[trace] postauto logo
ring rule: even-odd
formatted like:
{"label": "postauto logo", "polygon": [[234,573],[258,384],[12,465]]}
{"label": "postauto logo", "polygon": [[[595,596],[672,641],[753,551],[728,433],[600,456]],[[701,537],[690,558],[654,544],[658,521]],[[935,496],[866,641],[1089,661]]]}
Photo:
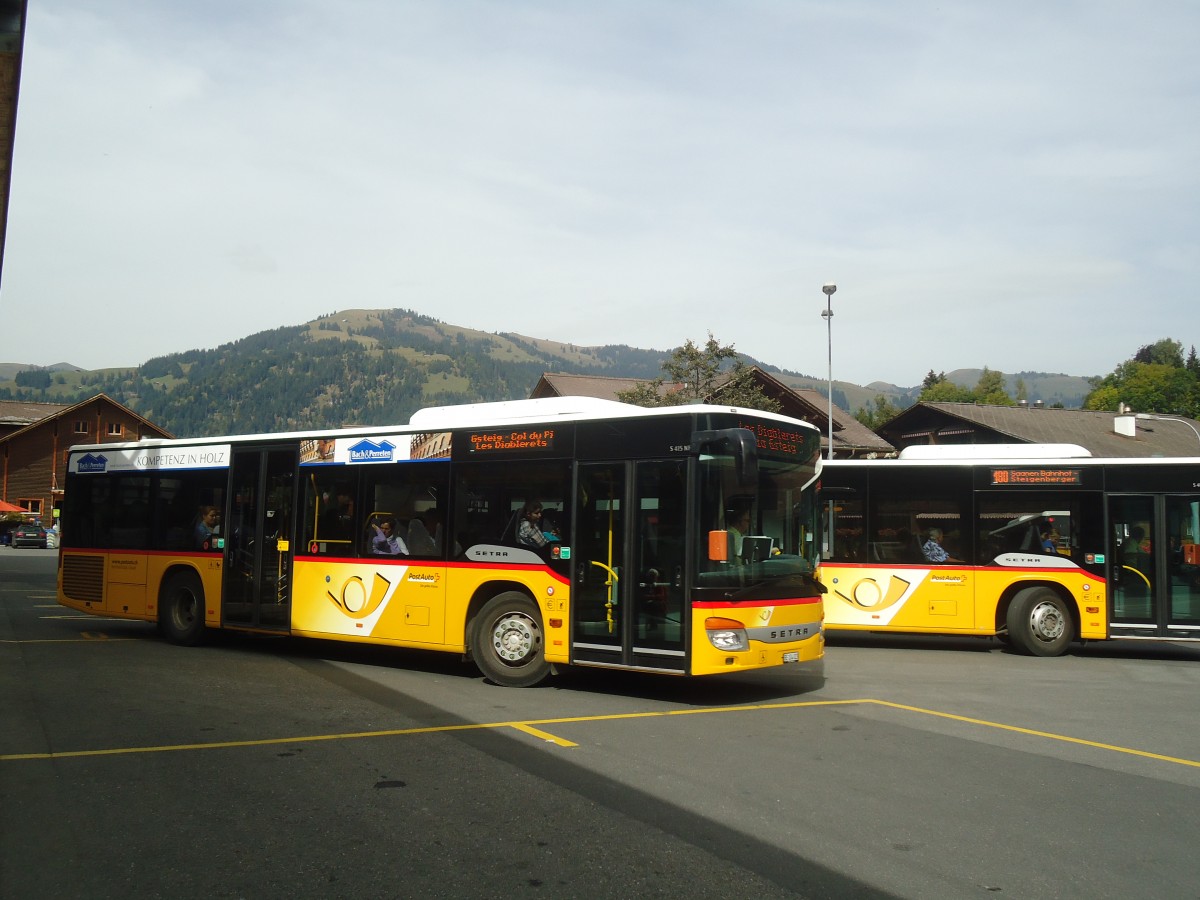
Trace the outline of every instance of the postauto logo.
{"label": "postauto logo", "polygon": [[396,445],[386,440],[377,442],[365,439],[348,447],[349,459],[350,463],[392,462]]}

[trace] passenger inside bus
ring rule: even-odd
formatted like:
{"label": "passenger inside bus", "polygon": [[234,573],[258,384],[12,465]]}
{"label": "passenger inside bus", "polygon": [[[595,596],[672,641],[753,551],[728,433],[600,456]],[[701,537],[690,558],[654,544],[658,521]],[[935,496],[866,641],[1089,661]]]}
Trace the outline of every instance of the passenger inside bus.
{"label": "passenger inside bus", "polygon": [[433,508],[419,515],[414,515],[410,520],[408,526],[408,539],[407,543],[408,551],[412,556],[430,557],[437,556],[440,551],[437,535],[439,530],[437,509]]}
{"label": "passenger inside bus", "polygon": [[743,564],[742,549],[743,538],[750,528],[751,518],[750,508],[738,507],[726,511],[726,530],[728,534],[728,562],[738,565]]}
{"label": "passenger inside bus", "polygon": [[926,541],[922,546],[922,553],[927,561],[935,563],[957,563],[962,561],[951,556],[942,545],[944,537],[942,529],[937,527],[931,527],[928,532]]}
{"label": "passenger inside bus", "polygon": [[322,540],[341,541],[353,540],[354,523],[352,491],[347,485],[338,485],[333,499],[327,498],[325,511],[321,514],[319,534]]}
{"label": "passenger inside bus", "polygon": [[376,524],[372,524],[371,553],[378,555],[408,555],[408,550],[406,544],[397,534],[396,521],[393,516],[385,516]]}
{"label": "passenger inside bus", "polygon": [[516,540],[519,545],[540,549],[546,547],[550,542],[542,531],[541,522],[543,514],[542,503],[535,501],[527,501],[522,508],[517,525]]}
{"label": "passenger inside bus", "polygon": [[219,530],[220,510],[215,506],[209,505],[201,508],[194,530],[195,545],[197,549],[209,549],[211,545],[211,539]]}

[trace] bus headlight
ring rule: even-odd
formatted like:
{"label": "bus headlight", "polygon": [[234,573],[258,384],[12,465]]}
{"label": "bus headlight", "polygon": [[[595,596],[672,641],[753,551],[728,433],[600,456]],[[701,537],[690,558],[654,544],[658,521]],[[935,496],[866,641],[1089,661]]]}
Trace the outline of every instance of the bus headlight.
{"label": "bus headlight", "polygon": [[724,618],[713,617],[706,619],[705,626],[708,637],[714,647],[722,652],[743,651],[748,650],[748,640],[744,625],[740,621]]}

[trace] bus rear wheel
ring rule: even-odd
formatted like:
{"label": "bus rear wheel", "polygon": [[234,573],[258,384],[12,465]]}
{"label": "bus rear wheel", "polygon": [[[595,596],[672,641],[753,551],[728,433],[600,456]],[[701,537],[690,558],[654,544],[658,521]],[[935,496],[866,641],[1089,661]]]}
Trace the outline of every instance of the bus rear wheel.
{"label": "bus rear wheel", "polygon": [[173,643],[189,646],[199,645],[205,639],[204,602],[203,586],[195,573],[181,572],[168,577],[163,586],[159,598],[159,622],[164,636]]}
{"label": "bus rear wheel", "polygon": [[1014,646],[1031,655],[1045,657],[1062,655],[1073,638],[1073,623],[1066,602],[1054,591],[1044,587],[1030,587],[1022,590],[1014,597],[1007,614],[1007,629]]}
{"label": "bus rear wheel", "polygon": [[472,653],[475,663],[486,678],[499,685],[509,687],[530,687],[539,684],[549,675],[550,667],[544,657],[544,634],[539,609],[526,595],[511,590],[498,595],[487,602],[476,617]]}

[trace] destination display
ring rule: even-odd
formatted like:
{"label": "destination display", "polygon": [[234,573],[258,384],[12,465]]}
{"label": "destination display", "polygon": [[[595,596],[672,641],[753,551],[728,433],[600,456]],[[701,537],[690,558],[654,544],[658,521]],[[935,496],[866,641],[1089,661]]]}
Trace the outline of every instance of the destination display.
{"label": "destination display", "polygon": [[468,433],[468,443],[471,454],[486,454],[496,452],[554,450],[555,430],[551,428],[536,428],[534,429],[506,430],[495,429]]}
{"label": "destination display", "polygon": [[749,422],[739,421],[738,427],[751,431],[755,435],[757,448],[760,452],[765,451],[772,454],[789,455],[795,456],[808,449],[806,439],[810,445],[814,439],[814,435],[810,432],[793,429],[783,426],[761,422]]}
{"label": "destination display", "polygon": [[993,485],[1015,485],[1019,486],[1038,485],[1081,485],[1081,470],[1072,468],[992,468],[991,473]]}

